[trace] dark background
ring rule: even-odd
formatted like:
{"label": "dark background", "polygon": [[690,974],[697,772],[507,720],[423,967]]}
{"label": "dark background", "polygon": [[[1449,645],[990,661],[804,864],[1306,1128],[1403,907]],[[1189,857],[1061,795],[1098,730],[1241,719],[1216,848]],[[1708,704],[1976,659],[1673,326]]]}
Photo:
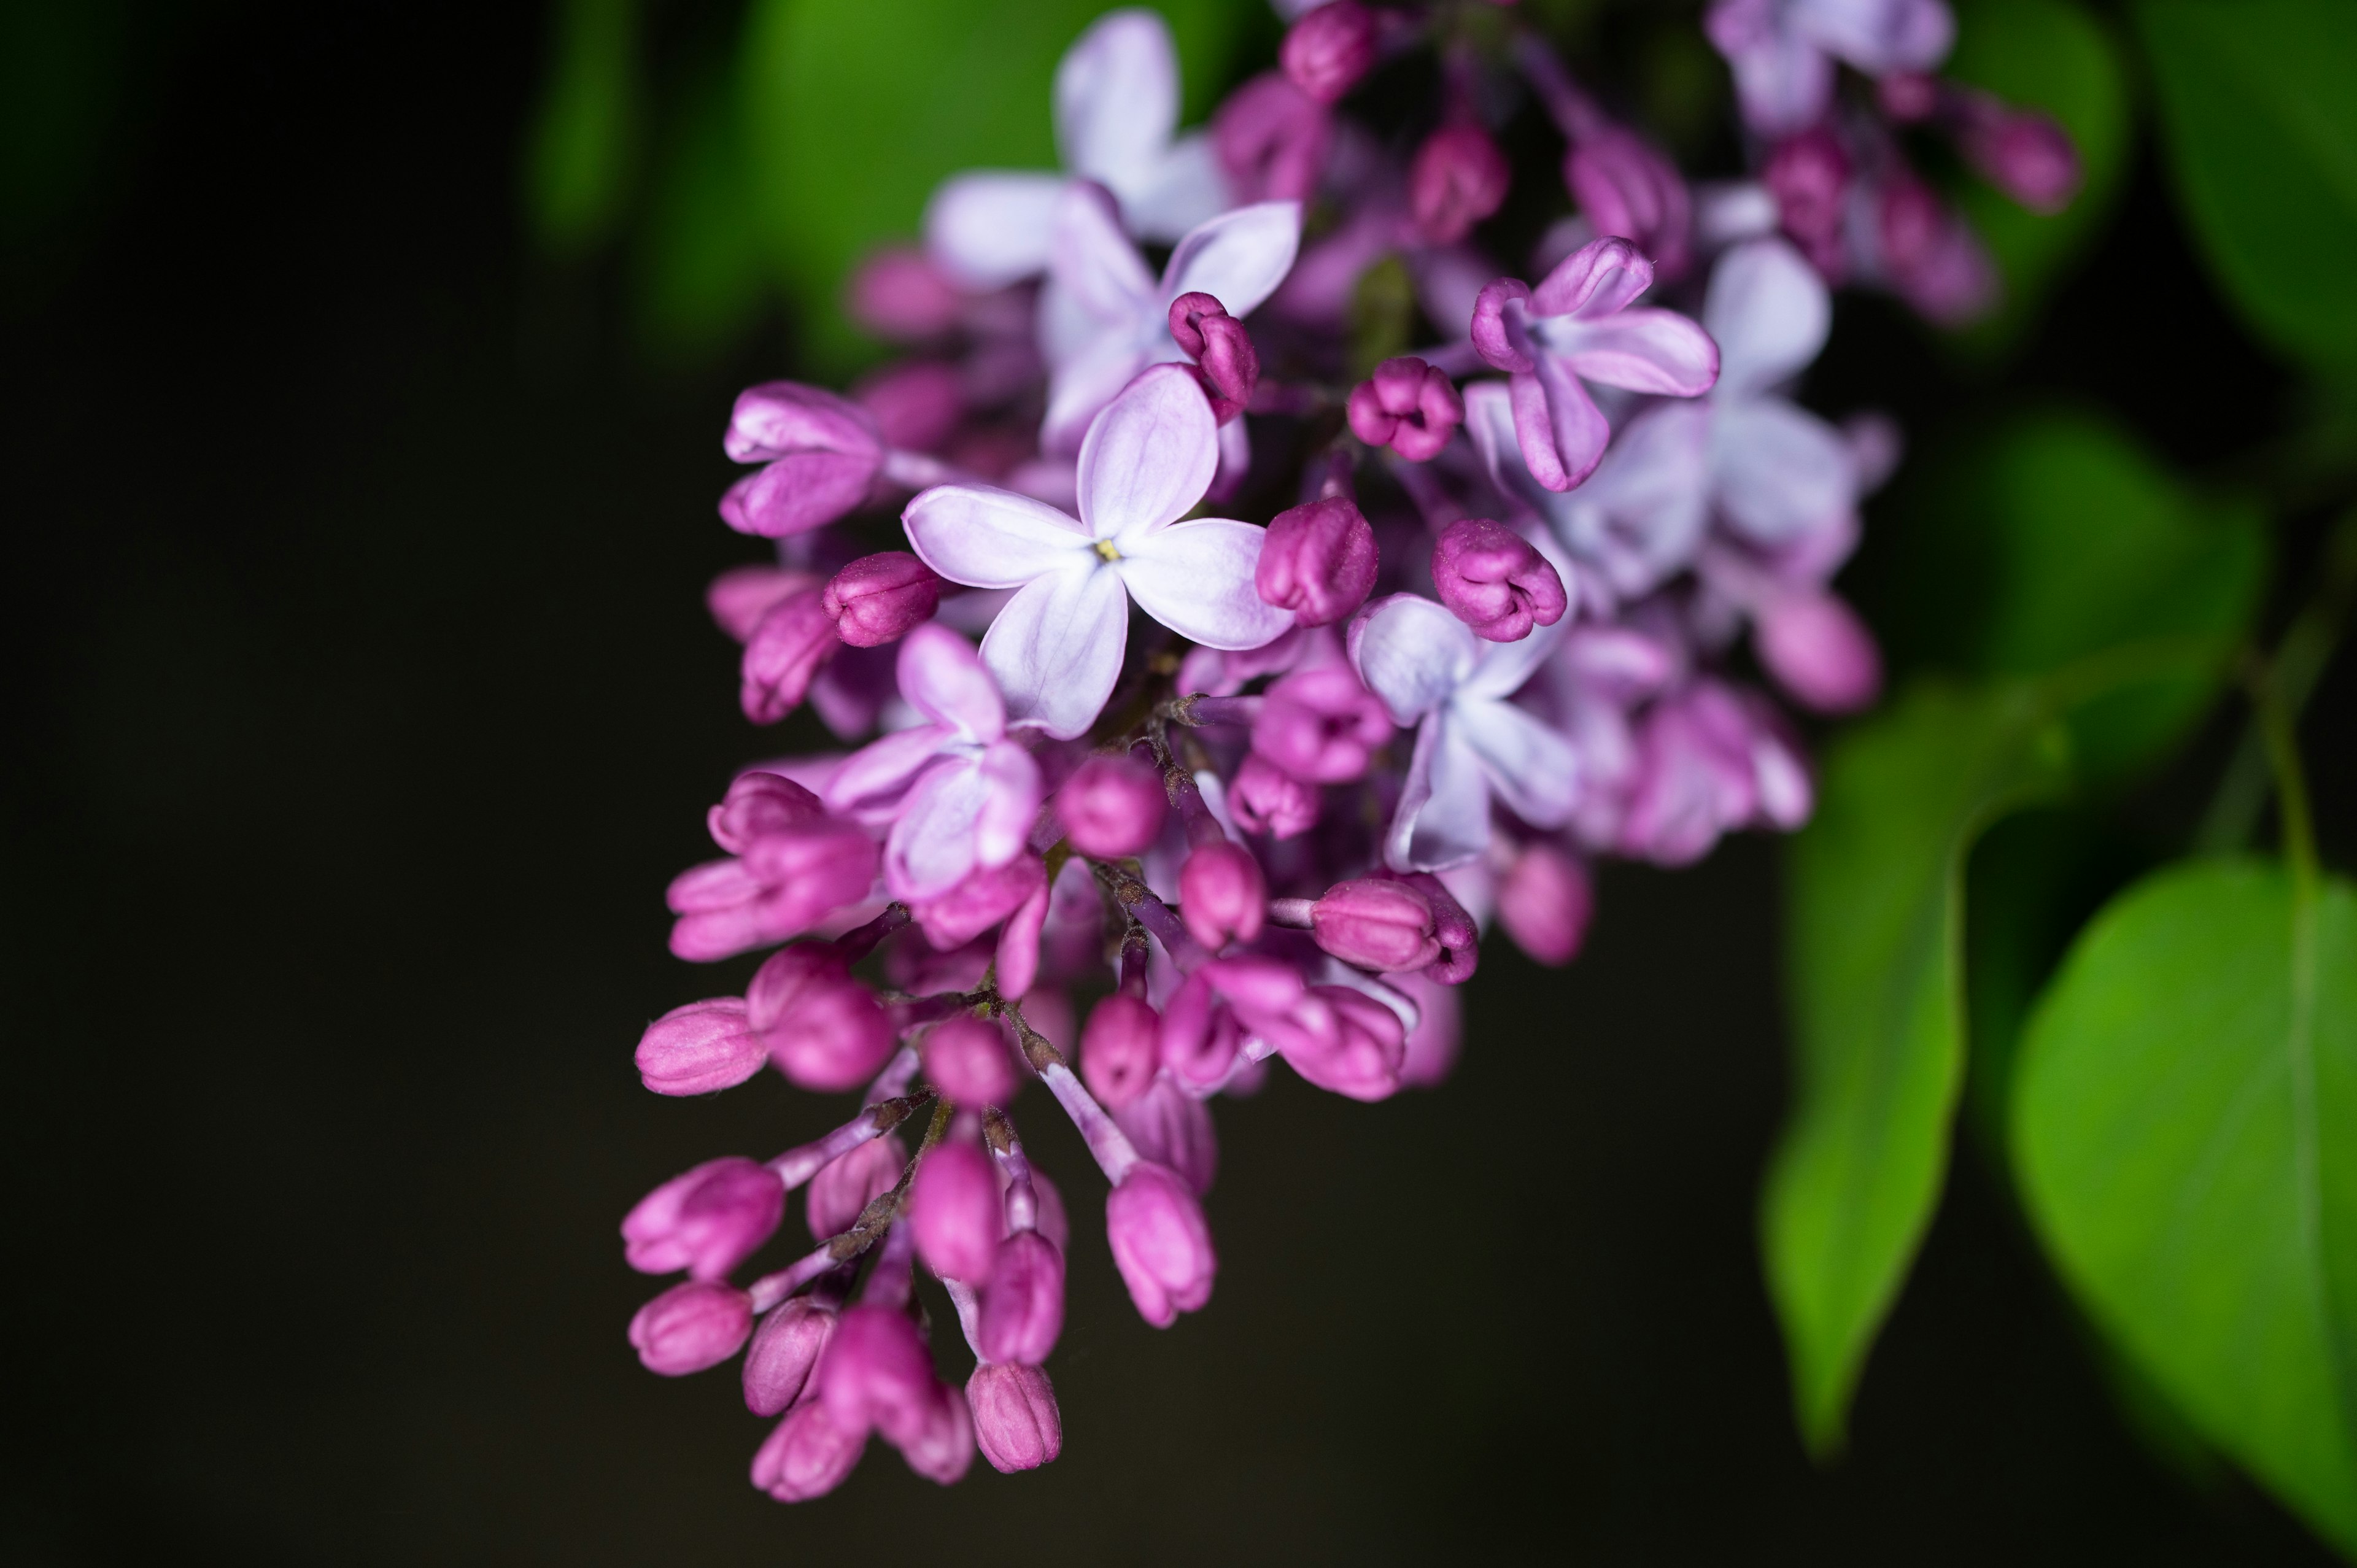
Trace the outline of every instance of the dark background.
{"label": "dark background", "polygon": [[[1753,1245],[1754,1190],[1782,1096],[1773,845],[1746,838],[1689,874],[1610,867],[1587,952],[1555,975],[1496,945],[1469,996],[1469,1054],[1448,1087],[1366,1108],[1285,1082],[1221,1112],[1224,1167],[1209,1204],[1224,1265],[1211,1309],[1157,1334],[1128,1308],[1103,1247],[1095,1175],[1041,1101],[1026,1123],[1077,1214],[1069,1326],[1054,1361],[1068,1449],[1047,1472],[933,1487],[878,1445],[842,1493],[789,1510],[745,1484],[760,1433],[726,1370],[673,1382],[643,1372],[621,1332],[651,1283],[623,1267],[615,1224],[653,1182],[714,1153],[773,1154],[843,1113],[770,1078],[708,1101],[649,1098],[629,1059],[646,1018],[726,984],[666,956],[662,883],[707,850],[701,814],[739,761],[775,749],[736,713],[733,650],[701,613],[702,584],[754,552],[710,512],[728,473],[716,437],[735,387],[787,367],[779,339],[708,371],[653,369],[618,326],[611,276],[536,261],[516,220],[514,149],[538,80],[544,22],[533,8],[371,4],[113,11],[131,67],[81,197],[15,239],[1,322],[5,832],[8,1416],[17,1455],[0,1474],[0,1557],[13,1563],[772,1563],[832,1552],[1033,1563],[1323,1562],[2320,1563],[2300,1527],[2230,1474],[2166,1466],[2132,1434],[2071,1313],[1969,1137],[1927,1250],[1864,1378],[1847,1458],[1821,1471],[1801,1455]],[[2157,171],[2141,168],[2116,227],[2003,392],[1961,378],[1894,312],[1846,302],[1821,401],[1895,403],[1912,427],[2045,387],[2099,398],[2196,470],[2268,428],[2284,385],[2237,338],[2181,246]],[[2329,832],[2351,789],[2352,681],[2330,678],[2307,726]]]}

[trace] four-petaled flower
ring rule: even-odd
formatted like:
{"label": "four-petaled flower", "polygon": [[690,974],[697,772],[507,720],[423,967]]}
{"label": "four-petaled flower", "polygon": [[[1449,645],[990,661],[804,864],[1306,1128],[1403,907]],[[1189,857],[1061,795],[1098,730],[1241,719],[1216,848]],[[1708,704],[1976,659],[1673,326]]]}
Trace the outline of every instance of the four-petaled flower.
{"label": "four-petaled flower", "polygon": [[1823,118],[1831,102],[1835,59],[1876,77],[1895,70],[1930,70],[1944,59],[1954,38],[1954,22],[1944,0],[1717,0],[1705,17],[1705,31],[1730,65],[1745,123],[1761,135],[1783,136],[1806,129]]}

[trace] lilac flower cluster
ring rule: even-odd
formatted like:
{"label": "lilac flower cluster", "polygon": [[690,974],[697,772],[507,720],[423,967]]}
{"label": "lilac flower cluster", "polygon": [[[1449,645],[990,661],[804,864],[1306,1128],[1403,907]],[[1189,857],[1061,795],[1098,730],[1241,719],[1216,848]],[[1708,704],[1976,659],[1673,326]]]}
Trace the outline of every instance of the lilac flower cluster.
{"label": "lilac flower cluster", "polygon": [[[748,1406],[780,1422],[753,1461],[755,1484],[785,1501],[831,1490],[878,1434],[926,1477],[956,1480],[976,1450],[1008,1472],[1056,1458],[1062,1428],[1046,1363],[1060,1330],[1069,1219],[1058,1189],[1030,1163],[1007,1107],[1032,1077],[1076,1126],[1109,1185],[1105,1233],[1137,1310],[1159,1326],[1209,1301],[1217,1261],[1200,1205],[1216,1165],[1209,1099],[1254,1091],[1275,1057],[1316,1086],[1369,1101],[1445,1076],[1485,925],[1554,965],[1581,946],[1596,856],[1689,864],[1731,830],[1796,827],[1811,811],[1811,773],[1775,699],[1727,671],[1738,643],[1790,700],[1822,713],[1865,705],[1879,683],[1873,641],[1827,583],[1857,542],[1859,499],[1896,460],[1886,422],[1832,426],[1783,394],[1826,340],[1829,277],[1875,277],[1947,314],[1965,263],[1904,260],[1889,238],[1902,174],[1883,121],[1835,105],[1833,60],[1879,75],[1879,102],[1955,120],[1968,150],[2050,189],[2056,154],[2019,152],[2018,119],[1925,78],[1949,36],[1939,0],[1720,0],[1708,16],[1760,144],[1759,180],[1695,188],[1639,133],[1607,117],[1532,32],[1485,52],[1448,16],[1335,0],[1293,19],[1281,69],[1239,88],[1203,134],[1178,136],[1176,57],[1150,12],[1113,12],[1072,47],[1054,83],[1063,173],[968,173],[941,188],[920,249],[878,256],[854,281],[854,313],[917,351],[845,395],[776,381],[738,398],[725,445],[751,471],[723,498],[722,517],[779,552],[712,585],[715,618],[743,642],[742,706],[766,724],[808,702],[848,750],[748,768],[708,816],[718,858],[671,885],[674,952],[702,961],[774,946],[743,994],[690,1004],[651,1026],[636,1058],[650,1090],[698,1095],[774,1069],[805,1090],[866,1093],[836,1131],[769,1161],[716,1159],[657,1187],[622,1225],[633,1267],[687,1276],[637,1314],[629,1337],[652,1370],[681,1375],[743,1356]],[[1471,243],[1509,189],[1489,117],[1519,81],[1562,125],[1574,216],[1551,231],[1526,284]],[[1437,43],[1446,102],[1413,149],[1389,149],[1337,108],[1382,57]],[[1395,257],[1443,341],[1347,376],[1346,321],[1363,275]],[[911,1302],[917,1263],[942,1283],[977,1363],[962,1394],[940,1380]],[[732,1283],[805,1185],[813,1250],[744,1285]],[[898,501],[907,549],[861,554],[832,523]],[[1215,510],[1274,481],[1297,498],[1264,524]]]}

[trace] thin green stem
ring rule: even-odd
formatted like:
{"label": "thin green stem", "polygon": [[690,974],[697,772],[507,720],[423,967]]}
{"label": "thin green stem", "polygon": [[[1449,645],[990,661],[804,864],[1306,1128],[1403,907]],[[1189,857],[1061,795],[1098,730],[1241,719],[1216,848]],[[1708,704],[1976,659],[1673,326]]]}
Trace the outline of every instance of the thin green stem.
{"label": "thin green stem", "polygon": [[2251,681],[2252,695],[2266,746],[2278,806],[2281,851],[2293,875],[2296,897],[2303,906],[2313,899],[2319,879],[2310,806],[2289,706],[2269,672],[2255,671]]}

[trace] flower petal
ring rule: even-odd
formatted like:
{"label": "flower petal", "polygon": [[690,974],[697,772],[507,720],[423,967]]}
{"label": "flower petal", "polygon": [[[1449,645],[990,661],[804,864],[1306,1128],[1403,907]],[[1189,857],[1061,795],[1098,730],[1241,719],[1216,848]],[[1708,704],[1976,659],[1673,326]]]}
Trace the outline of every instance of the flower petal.
{"label": "flower petal", "polygon": [[1128,601],[1118,575],[1092,560],[1087,564],[1043,575],[1017,594],[996,618],[982,644],[982,659],[1000,684],[1011,722],[1042,725],[1055,739],[1071,739],[1084,733],[1095,720],[1120,673],[1125,642]]}
{"label": "flower petal", "polygon": [[990,292],[1045,271],[1048,265],[1058,197],[1066,181],[1053,174],[979,170],[957,176],[937,188],[925,210],[924,230],[928,252],[955,281],[977,292]]}
{"label": "flower petal", "polygon": [[1488,778],[1478,757],[1454,732],[1450,711],[1445,707],[1428,716],[1419,731],[1412,760],[1385,845],[1385,860],[1395,871],[1433,870],[1470,861],[1488,846],[1491,835]]}
{"label": "flower petal", "polygon": [[1838,521],[1856,506],[1856,477],[1849,448],[1834,427],[1797,406],[1779,398],[1759,398],[1716,410],[1712,426],[1710,468],[1715,496],[1730,526],[1763,545],[1780,545]]}
{"label": "flower petal", "polygon": [[1448,698],[1470,673],[1478,658],[1478,642],[1469,628],[1437,602],[1414,595],[1401,593],[1375,602],[1359,613],[1348,633],[1349,656],[1364,684],[1383,702],[1395,724],[1411,725]]}
{"label": "flower petal", "polygon": [[1038,766],[1028,751],[1013,741],[1001,741],[987,747],[979,761],[979,774],[989,791],[974,823],[977,862],[986,869],[1003,865],[1022,852],[1035,822],[1040,802],[1041,782]]}
{"label": "flower petal", "polygon": [[1042,452],[1069,458],[1082,448],[1093,421],[1148,364],[1148,359],[1126,332],[1108,332],[1096,338],[1091,347],[1058,366],[1051,373],[1049,400],[1039,435]]}
{"label": "flower petal", "polygon": [[904,811],[893,826],[885,844],[884,871],[887,889],[896,900],[922,900],[947,891],[977,867],[975,825],[994,789],[973,757],[945,759],[924,773],[910,790]]}
{"label": "flower petal", "polygon": [[1066,297],[1066,308],[1076,307],[1111,330],[1121,329],[1152,309],[1156,295],[1154,281],[1141,255],[1124,231],[1114,198],[1103,188],[1085,181],[1072,181],[1064,187],[1056,201],[1049,270],[1054,285]]}
{"label": "flower petal", "polygon": [[1262,601],[1255,584],[1255,570],[1267,531],[1258,526],[1227,519],[1200,519],[1125,536],[1119,545],[1125,557],[1116,567],[1132,598],[1156,620],[1204,647],[1231,651],[1260,648],[1292,628],[1293,613]]}
{"label": "flower petal", "polygon": [[1511,643],[1481,643],[1476,663],[1458,686],[1458,695],[1501,701],[1520,691],[1554,653],[1558,641],[1573,622],[1566,617],[1545,627],[1534,627],[1528,635]]}
{"label": "flower petal", "polygon": [[901,642],[895,671],[900,694],[930,718],[957,730],[964,740],[985,746],[999,740],[1005,730],[1005,707],[998,691],[972,645],[952,629],[931,621],[912,628]]}
{"label": "flower petal", "polygon": [[876,827],[895,820],[899,814],[904,798],[920,773],[954,739],[953,732],[944,726],[927,725],[885,736],[847,757],[827,781],[822,794],[829,810]]}
{"label": "flower petal", "polygon": [[1790,9],[1792,31],[1870,75],[1900,70],[1921,70],[1934,68],[1946,57],[1954,38],[1953,15],[1942,0],[1808,0]]}
{"label": "flower petal", "polygon": [[1208,401],[1191,370],[1178,365],[1157,365],[1138,372],[1090,424],[1080,452],[1077,480],[1081,521],[1093,538],[1117,540],[1126,555],[1134,537],[1176,521],[1200,499],[1217,469],[1218,455],[1215,420]]}
{"label": "flower petal", "polygon": [[1236,209],[1196,227],[1178,242],[1165,270],[1162,297],[1167,300],[1198,290],[1215,295],[1232,317],[1245,317],[1272,295],[1293,266],[1299,242],[1301,205],[1294,201],[1267,201]]}
{"label": "flower petal", "polygon": [[1116,187],[1125,221],[1135,234],[1149,241],[1172,242],[1231,207],[1231,188],[1209,136],[1199,132],[1175,142],[1142,183]]}
{"label": "flower petal", "polygon": [[1752,396],[1796,374],[1816,358],[1827,338],[1831,319],[1830,295],[1820,276],[1788,242],[1773,237],[1752,240],[1729,250],[1717,263],[1710,278],[1702,323],[1720,350],[1720,373],[1717,391],[1720,401]]}
{"label": "flower petal", "polygon": [[1014,587],[1072,562],[1088,545],[1088,537],[1075,520],[1051,507],[1013,492],[983,486],[941,486],[917,495],[903,510],[904,530],[915,553],[934,571],[952,581],[979,588]]}
{"label": "flower petal", "polygon": [[[1534,455],[1531,415],[1522,391],[1523,376],[1513,377],[1517,434],[1524,457],[1534,477],[1548,489],[1561,491],[1580,485],[1600,462],[1609,439],[1609,424],[1571,366],[1555,353],[1541,353],[1534,381],[1544,392],[1545,440]],[[1540,465],[1548,458],[1557,465],[1554,479]]]}
{"label": "flower petal", "polygon": [[1109,12],[1086,29],[1062,57],[1054,81],[1056,140],[1066,168],[1117,189],[1141,185],[1151,177],[1176,129],[1179,105],[1179,69],[1168,26],[1153,11],[1135,8]]}
{"label": "flower petal", "polygon": [[1585,379],[1654,395],[1693,396],[1710,390],[1720,371],[1718,348],[1696,322],[1674,311],[1636,307],[1594,322],[1564,317],[1534,317],[1530,324],[1531,336],[1552,352],[1544,358],[1561,359]]}
{"label": "flower petal", "polygon": [[1559,499],[1547,514],[1557,534],[1574,553],[1600,569],[1614,591],[1624,597],[1641,596],[1694,561],[1706,527],[1710,474],[1706,455],[1715,412],[1706,403],[1676,403],[1655,405],[1629,422],[1592,477],[1578,491]]}
{"label": "flower petal", "polygon": [[1579,757],[1569,740],[1534,715],[1508,703],[1461,695],[1446,712],[1452,734],[1479,758],[1492,789],[1514,813],[1534,827],[1554,828],[1569,820],[1580,792]]}
{"label": "flower petal", "polygon": [[1563,259],[1531,293],[1529,309],[1533,317],[1569,316],[1581,320],[1597,320],[1620,312],[1649,288],[1653,281],[1653,264],[1627,239],[1609,236],[1591,241]]}

